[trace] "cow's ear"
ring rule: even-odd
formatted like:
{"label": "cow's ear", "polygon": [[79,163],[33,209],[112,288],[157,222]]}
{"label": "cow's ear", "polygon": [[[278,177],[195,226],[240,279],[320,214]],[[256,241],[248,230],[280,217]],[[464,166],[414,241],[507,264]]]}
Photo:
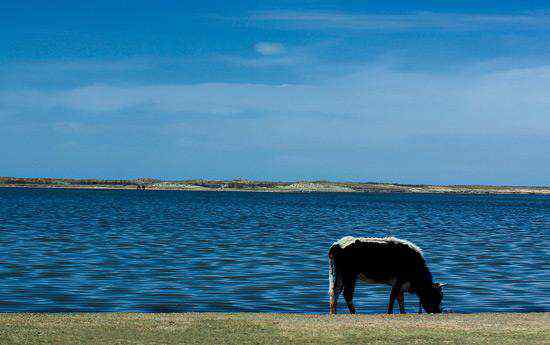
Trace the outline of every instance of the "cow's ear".
{"label": "cow's ear", "polygon": [[434,283],[434,287],[442,288],[443,287],[447,285],[447,283]]}

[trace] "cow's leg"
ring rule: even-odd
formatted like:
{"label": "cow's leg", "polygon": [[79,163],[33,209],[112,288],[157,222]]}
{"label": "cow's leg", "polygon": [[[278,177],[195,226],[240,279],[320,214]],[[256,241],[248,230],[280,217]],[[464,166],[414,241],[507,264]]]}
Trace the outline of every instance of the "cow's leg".
{"label": "cow's leg", "polygon": [[353,299],[355,288],[356,280],[356,276],[350,276],[345,278],[344,281],[343,293],[344,297],[349,310],[350,314],[355,314],[356,312],[355,306],[353,304]]}
{"label": "cow's leg", "polygon": [[389,314],[393,314],[393,312],[394,302],[400,292],[400,285],[396,284],[395,283],[392,287],[390,294],[389,300],[387,313]]}
{"label": "cow's leg", "polygon": [[343,280],[340,272],[337,271],[334,266],[331,266],[329,277],[329,285],[330,307],[330,315],[336,314],[337,308],[337,304],[339,296],[342,291],[343,287]]}
{"label": "cow's leg", "polygon": [[402,290],[397,294],[397,298],[399,306],[400,312],[401,314],[405,314],[406,313],[404,303],[404,293]]}
{"label": "cow's leg", "polygon": [[337,305],[339,296],[342,291],[343,285],[341,280],[337,280],[331,287],[329,292],[330,298],[330,313],[331,315],[336,314],[337,310]]}

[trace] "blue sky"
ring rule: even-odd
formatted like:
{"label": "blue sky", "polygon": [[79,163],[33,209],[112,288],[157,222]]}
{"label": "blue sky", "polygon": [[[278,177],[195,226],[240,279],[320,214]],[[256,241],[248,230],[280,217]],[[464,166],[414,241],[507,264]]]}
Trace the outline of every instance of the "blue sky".
{"label": "blue sky", "polygon": [[173,1],[99,1],[83,5],[70,1],[5,1],[0,2],[0,141],[3,148],[0,175],[110,178],[157,177],[170,179],[191,178],[243,178],[277,180],[320,179],[366,181],[391,181],[404,183],[550,185],[550,10],[543,1],[458,1],[386,2],[345,1],[339,2],[239,1],[237,6],[226,1],[177,2]]}

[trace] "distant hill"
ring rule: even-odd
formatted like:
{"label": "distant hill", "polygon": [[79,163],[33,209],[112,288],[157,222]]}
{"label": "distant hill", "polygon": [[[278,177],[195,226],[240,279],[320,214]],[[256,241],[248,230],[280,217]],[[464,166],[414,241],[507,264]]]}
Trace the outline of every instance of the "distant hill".
{"label": "distant hill", "polygon": [[388,183],[364,182],[301,181],[255,181],[242,179],[226,180],[207,180],[203,179],[181,180],[163,180],[152,178],[141,178],[125,180],[76,179],[60,178],[34,178],[0,177],[0,187],[68,188],[107,189],[141,189],[164,190],[241,191],[286,192],[350,192],[385,193],[452,193],[475,194],[550,194],[550,186],[500,186],[478,185],[423,185]]}

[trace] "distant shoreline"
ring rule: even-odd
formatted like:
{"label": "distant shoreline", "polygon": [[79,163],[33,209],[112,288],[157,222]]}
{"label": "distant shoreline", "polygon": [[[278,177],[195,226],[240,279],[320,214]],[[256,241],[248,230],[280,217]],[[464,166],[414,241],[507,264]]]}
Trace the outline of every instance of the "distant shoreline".
{"label": "distant shoreline", "polygon": [[291,193],[308,193],[325,192],[348,193],[394,193],[417,194],[523,194],[550,195],[550,186],[490,186],[468,185],[414,185],[389,183],[355,182],[309,181],[287,182],[236,180],[227,181],[217,180],[201,180],[163,181],[155,179],[113,180],[78,179],[34,178],[22,178],[0,177],[0,188],[34,188],[57,189],[85,189],[108,190],[157,190],[202,191],[225,192],[229,191],[246,192]]}

